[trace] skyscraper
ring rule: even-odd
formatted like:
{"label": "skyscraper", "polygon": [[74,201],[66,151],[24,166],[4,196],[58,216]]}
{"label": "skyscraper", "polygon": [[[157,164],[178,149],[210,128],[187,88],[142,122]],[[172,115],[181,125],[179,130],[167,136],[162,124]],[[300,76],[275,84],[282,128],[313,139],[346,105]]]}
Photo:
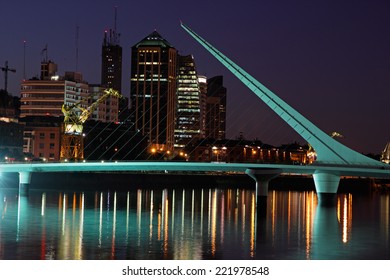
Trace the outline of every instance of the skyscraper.
{"label": "skyscraper", "polygon": [[223,84],[223,76],[215,76],[207,80],[207,102],[206,109],[206,138],[212,138],[220,140],[226,138],[226,103],[227,97],[226,95],[227,91]]}
{"label": "skyscraper", "polygon": [[149,35],[132,47],[131,82],[131,90],[130,94],[131,102],[131,111],[133,115],[133,120],[136,129],[144,135],[148,137],[149,149],[151,153],[160,152],[169,152],[173,150],[174,144],[175,108],[176,88],[176,62],[177,52],[175,48],[156,31]]}
{"label": "skyscraper", "polygon": [[112,88],[120,92],[121,92],[122,82],[122,48],[119,44],[119,36],[116,31],[110,29],[109,31],[105,31],[104,36],[102,47],[102,54],[101,77],[101,85],[108,88]]}
{"label": "skyscraper", "polygon": [[197,73],[193,56],[191,55],[184,56],[178,55],[177,88],[177,105],[175,135],[175,147],[182,148],[191,141],[201,137],[201,123],[200,90]]}
{"label": "skyscraper", "polygon": [[[116,7],[115,10],[115,25],[114,29],[105,30],[102,48],[101,78],[101,86],[104,88],[112,88],[118,91],[122,94],[122,48],[119,43],[119,39],[120,35],[116,29]],[[128,97],[123,97],[118,102],[118,117],[120,122],[126,122],[128,119]]]}

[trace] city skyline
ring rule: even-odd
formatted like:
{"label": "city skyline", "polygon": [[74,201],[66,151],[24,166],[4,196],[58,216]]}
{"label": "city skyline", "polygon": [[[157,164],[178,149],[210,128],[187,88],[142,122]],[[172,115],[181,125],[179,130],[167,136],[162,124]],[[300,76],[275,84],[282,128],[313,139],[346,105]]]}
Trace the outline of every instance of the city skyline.
{"label": "city skyline", "polygon": [[[388,125],[388,106],[390,99],[390,40],[389,33],[390,19],[386,16],[390,10],[390,4],[385,1],[354,1],[351,5],[334,1],[323,3],[313,3],[281,1],[277,4],[263,1],[234,3],[197,1],[197,5],[185,7],[178,1],[170,1],[163,6],[157,1],[150,2],[149,13],[140,13],[140,3],[129,3],[125,1],[96,1],[93,6],[83,1],[69,1],[69,7],[80,7],[77,11],[68,14],[66,8],[50,1],[42,1],[32,6],[28,1],[5,3],[0,14],[7,24],[0,27],[3,40],[0,50],[0,67],[7,61],[17,72],[8,74],[8,90],[15,95],[19,95],[20,82],[24,75],[28,79],[38,74],[42,49],[48,46],[48,56],[58,64],[60,72],[79,70],[89,83],[100,83],[101,48],[104,31],[114,27],[114,7],[117,6],[117,30],[121,34],[120,43],[123,49],[122,93],[129,97],[131,46],[155,29],[175,47],[181,55],[194,55],[198,72],[208,78],[223,74],[225,85],[229,91],[227,106],[227,138],[236,138],[242,131],[245,138],[250,139],[258,138],[264,142],[277,145],[294,141],[303,141],[244,86],[182,31],[179,25],[180,20],[193,27],[201,35],[222,51],[326,132],[337,131],[344,135],[341,142],[362,153],[380,153],[390,139],[390,129]],[[3,71],[0,78],[0,89],[4,86]],[[26,54],[24,71],[23,54]]]}

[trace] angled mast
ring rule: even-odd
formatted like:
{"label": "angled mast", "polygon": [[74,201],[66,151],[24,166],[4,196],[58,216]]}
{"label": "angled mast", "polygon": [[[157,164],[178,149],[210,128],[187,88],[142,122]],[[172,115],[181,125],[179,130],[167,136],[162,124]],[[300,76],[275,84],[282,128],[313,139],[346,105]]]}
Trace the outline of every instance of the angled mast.
{"label": "angled mast", "polygon": [[288,124],[303,138],[314,148],[317,154],[317,163],[324,164],[359,165],[383,166],[383,163],[365,156],[347,147],[334,139],[320,129],[262,84],[205,40],[181,22],[181,27],[197,41],[216,58],[242,82]]}

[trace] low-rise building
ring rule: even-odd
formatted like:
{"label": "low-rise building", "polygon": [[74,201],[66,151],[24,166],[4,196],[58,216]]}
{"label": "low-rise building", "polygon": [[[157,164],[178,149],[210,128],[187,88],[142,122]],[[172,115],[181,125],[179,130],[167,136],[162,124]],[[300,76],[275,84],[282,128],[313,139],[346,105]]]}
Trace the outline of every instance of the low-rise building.
{"label": "low-rise building", "polygon": [[23,141],[23,152],[26,154],[31,155],[31,160],[35,159],[45,161],[59,161],[60,157],[60,144],[62,125],[62,118],[60,117],[43,116],[41,117],[35,116],[37,117],[29,117],[21,118],[20,121],[24,126]]}
{"label": "low-rise building", "polygon": [[297,143],[294,143],[277,147],[271,145],[265,144],[260,141],[236,140],[220,140],[216,141],[212,140],[202,140],[192,146],[187,148],[185,152],[187,155],[189,161],[216,162],[235,162],[258,163],[275,163],[298,164],[306,164],[310,163],[307,154],[307,148],[302,146]]}

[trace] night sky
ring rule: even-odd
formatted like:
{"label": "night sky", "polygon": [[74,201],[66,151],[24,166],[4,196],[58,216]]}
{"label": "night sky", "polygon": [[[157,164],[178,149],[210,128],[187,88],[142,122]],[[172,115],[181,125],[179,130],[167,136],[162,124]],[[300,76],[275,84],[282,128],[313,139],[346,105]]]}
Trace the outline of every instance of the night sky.
{"label": "night sky", "polygon": [[[336,131],[345,136],[339,141],[360,152],[379,154],[390,139],[389,111],[390,97],[390,0],[302,1],[281,0],[277,1],[249,0],[234,1],[210,0],[189,1],[169,0],[130,1],[110,0],[103,1],[75,0],[59,1],[51,0],[27,1],[27,0],[2,1],[0,8],[0,66],[8,59],[10,68],[16,68],[17,73],[9,73],[8,91],[19,96],[19,88],[24,72],[24,39],[25,43],[25,67],[26,79],[39,75],[41,52],[48,45],[48,57],[58,64],[60,76],[66,71],[76,71],[76,31],[78,26],[78,69],[88,83],[100,83],[101,51],[104,30],[114,27],[114,12],[117,5],[117,29],[121,34],[120,44],[123,48],[123,72],[122,93],[128,97],[130,85],[130,57],[131,47],[156,29],[165,38],[183,55],[194,54],[198,72],[207,76],[224,75],[224,83],[228,90],[227,138],[237,138],[241,131],[246,139],[258,139],[270,144],[278,145],[296,141],[305,144],[301,138],[180,27],[180,20],[225,54],[326,132]],[[4,72],[0,72],[0,88],[4,88]]]}

